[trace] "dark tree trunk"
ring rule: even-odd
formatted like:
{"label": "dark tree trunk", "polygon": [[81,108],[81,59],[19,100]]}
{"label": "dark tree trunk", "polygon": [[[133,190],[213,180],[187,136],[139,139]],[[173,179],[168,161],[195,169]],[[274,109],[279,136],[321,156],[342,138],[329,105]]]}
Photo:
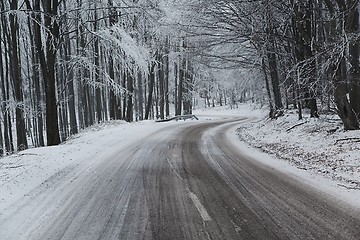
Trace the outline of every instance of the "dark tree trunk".
{"label": "dark tree trunk", "polygon": [[164,77],[164,70],[163,59],[161,54],[159,54],[158,57],[158,76],[159,82],[158,80],[159,86],[159,95],[160,99],[159,103],[160,119],[164,119],[165,115],[165,91],[164,86],[165,82]]}
{"label": "dark tree trunk", "polygon": [[186,62],[185,58],[183,58],[179,61],[181,61],[181,64],[177,65],[179,66],[178,72],[179,71],[178,87],[177,92],[178,90],[177,101],[177,106],[176,115],[181,115],[183,97],[184,83],[185,74]]}
{"label": "dark tree trunk", "polygon": [[272,28],[267,30],[267,32],[269,40],[269,45],[267,51],[268,62],[269,66],[270,78],[271,79],[274,101],[274,109],[275,111],[272,117],[276,117],[282,114],[283,105],[282,102],[281,92],[280,87],[280,83],[278,71],[278,66],[275,51],[275,42],[274,31]]}
{"label": "dark tree trunk", "polygon": [[[346,61],[342,55],[341,59],[336,59],[331,66],[330,71],[330,76],[334,75],[333,81],[334,83],[334,92],[335,102],[337,107],[338,113],[344,125],[344,130],[354,130],[359,129],[359,122],[357,116],[348,99],[348,88],[346,78],[347,80],[347,72]],[[331,16],[329,42],[333,44],[338,40],[339,33],[344,31],[343,27],[346,20],[346,16],[342,14],[337,17],[335,11],[336,7],[332,1],[326,0],[325,3],[327,7],[330,12]],[[337,0],[336,3],[341,13],[345,13],[347,11],[346,6],[346,2],[343,0]],[[356,75],[356,71],[354,72],[353,69],[349,72],[351,80],[354,73]],[[349,51],[351,53],[351,43]],[[355,61],[355,67],[356,65],[356,59]]]}
{"label": "dark tree trunk", "polygon": [[[66,83],[68,91],[68,108],[69,112],[70,128],[70,134],[74,134],[78,133],[77,116],[76,118],[75,101],[74,80],[74,71],[72,67],[69,63],[71,59],[69,58],[72,54],[71,46],[71,42],[70,38],[68,34],[66,34],[65,37],[65,57],[67,69],[67,79],[66,77],[67,82]],[[64,11],[67,12],[67,10],[66,1],[63,2],[64,7]],[[67,27],[69,23],[66,23]],[[67,32],[70,29],[66,29]]]}
{"label": "dark tree trunk", "polygon": [[147,102],[145,112],[145,119],[148,120],[149,118],[150,113],[152,106],[153,98],[153,94],[155,82],[155,72],[154,72],[156,64],[154,62],[153,65],[151,67],[149,75],[149,85]]}
{"label": "dark tree trunk", "polygon": [[347,0],[350,8],[346,23],[346,30],[348,34],[354,38],[350,40],[349,47],[349,77],[350,81],[349,86],[349,91],[350,105],[356,117],[359,126],[360,123],[360,64],[359,60],[360,52],[360,45],[359,34],[360,30],[359,21],[359,8],[358,10],[359,1],[355,0]]}
{"label": "dark tree trunk", "polygon": [[269,52],[268,55],[269,67],[270,75],[272,86],[273,93],[274,99],[274,107],[275,111],[280,111],[283,107],[281,95],[280,84],[279,78],[277,65],[276,54],[273,52]]}
{"label": "dark tree trunk", "polygon": [[127,79],[127,104],[126,115],[125,120],[128,122],[133,122],[133,95],[134,91],[133,80],[133,76],[130,74],[128,74]]}
{"label": "dark tree trunk", "polygon": [[275,109],[274,111],[273,101],[271,93],[270,84],[268,77],[268,72],[267,74],[266,66],[264,58],[262,60],[262,68],[264,75],[266,88],[269,104],[269,118],[273,118]]}
{"label": "dark tree trunk", "polygon": [[347,97],[347,91],[346,82],[342,79],[346,79],[346,64],[344,59],[342,59],[340,65],[341,63],[341,65],[336,72],[336,75],[334,80],[335,90],[335,100],[340,118],[341,118],[344,125],[344,129],[347,130],[355,130],[359,129],[359,125],[353,110],[352,109]]}
{"label": "dark tree trunk", "polygon": [[[21,67],[19,55],[18,50],[19,49],[18,42],[18,29],[19,27],[16,15],[14,14],[10,14],[10,39],[9,43],[11,44],[9,48],[11,52],[11,56],[10,58],[12,70],[12,75],[14,91],[14,96],[17,103],[15,110],[16,114],[16,124],[17,142],[17,146],[18,150],[23,150],[28,148],[27,140],[26,135],[25,116],[23,102],[22,82],[21,71]],[[18,4],[18,0],[13,0],[10,4],[10,10],[17,10]]]}
{"label": "dark tree trunk", "polygon": [[[117,98],[115,92],[116,94],[116,90],[114,87],[110,87],[109,94],[109,109],[110,119],[113,120],[119,119],[116,113],[117,113],[117,103],[116,105]],[[114,62],[112,56],[110,56],[109,61],[109,76],[111,80],[111,81],[115,81],[115,80]]]}
{"label": "dark tree trunk", "polygon": [[[36,114],[36,125],[37,139],[37,145],[39,146],[43,146],[45,145],[44,141],[43,124],[43,113],[42,104],[41,85],[40,83],[41,79],[41,75],[39,67],[39,60],[36,51],[34,36],[32,31],[32,27],[29,21],[29,29],[30,37],[32,40],[33,45],[32,50],[32,57],[33,65],[32,63],[33,80],[35,91],[35,97],[34,101]],[[35,15],[33,15],[34,20],[35,19]]]}
{"label": "dark tree trunk", "polygon": [[[9,98],[9,90],[8,85],[9,87],[8,76],[7,78],[9,70],[7,70],[5,74],[3,66],[8,69],[8,53],[6,49],[5,47],[4,51],[5,61],[4,63],[2,56],[0,56],[0,83],[3,100],[0,105],[4,120],[3,119],[4,132],[3,130],[4,148],[4,154],[11,153],[13,152],[12,137],[12,131],[9,111],[5,110],[7,109],[6,103],[8,102]],[[5,18],[1,17],[1,28],[0,34],[3,33],[2,37],[3,39],[4,46],[6,46],[7,42],[6,43],[7,36],[6,38],[5,23]],[[0,53],[3,53],[2,48],[3,44],[0,44]],[[1,2],[1,11],[3,8],[3,2]],[[0,134],[2,134],[1,131]]]}
{"label": "dark tree trunk", "polygon": [[[95,74],[95,82],[99,84],[99,86],[95,86],[95,110],[96,114],[95,115],[96,119],[96,123],[99,123],[103,121],[102,104],[101,91],[100,84],[101,86],[100,73],[100,50],[99,43],[97,39],[95,39],[94,42],[94,54]],[[97,5],[95,1],[94,28],[94,32],[98,31],[98,24],[97,17],[98,19],[97,9]]]}
{"label": "dark tree trunk", "polygon": [[166,117],[169,117],[170,115],[170,111],[169,94],[169,47],[170,45],[169,38],[167,38],[166,43],[166,49],[164,59],[165,63],[164,64],[164,72],[165,76],[164,80],[165,88],[165,113]]}
{"label": "dark tree trunk", "polygon": [[183,89],[183,113],[186,114],[192,114],[192,93],[193,89],[192,88],[193,82],[193,78],[191,64],[189,61],[185,61],[184,64],[184,70]]}
{"label": "dark tree trunk", "polygon": [[174,66],[174,84],[175,86],[174,99],[175,115],[180,115],[180,113],[178,113],[178,101],[179,103],[178,96],[179,86],[178,82],[179,76],[179,67],[177,63],[175,61]]}
{"label": "dark tree trunk", "polygon": [[[3,85],[5,80],[3,69],[2,50],[2,44],[0,44],[0,86],[1,90],[5,89]],[[6,155],[6,151],[4,148],[3,141],[4,143],[3,132],[1,125],[1,121],[0,123],[0,157],[2,157],[5,153]],[[5,115],[4,114],[5,106],[4,107],[6,100],[5,93],[4,91],[1,91],[0,96],[0,104],[1,108],[0,117],[1,118],[1,115]],[[2,26],[0,22],[0,33],[2,30]],[[4,136],[6,133],[7,129],[4,129]],[[1,5],[0,10],[2,10],[2,6]],[[3,117],[5,116],[2,116]]]}
{"label": "dark tree trunk", "polygon": [[144,116],[143,117],[144,108],[143,110],[144,104],[143,89],[142,76],[142,75],[139,71],[137,79],[138,97],[138,118],[139,120],[143,120]]}
{"label": "dark tree trunk", "polygon": [[[45,83],[46,111],[46,122],[47,144],[48,146],[60,144],[60,139],[58,121],[57,103],[56,98],[56,87],[55,70],[57,46],[59,38],[59,27],[56,19],[53,19],[57,16],[58,0],[48,0],[43,2],[44,10],[44,26],[49,30],[45,32],[46,38],[46,44],[42,44],[42,36],[39,24],[43,21],[38,13],[37,15],[35,27],[35,41],[38,55]],[[40,1],[35,1],[34,10],[40,12],[41,12],[40,5]]]}
{"label": "dark tree trunk", "polygon": [[[122,115],[124,120],[126,116],[126,110],[127,100],[127,96],[128,96],[127,92],[125,92],[122,97]],[[127,89],[127,83],[126,74],[124,70],[122,73],[122,89]]]}

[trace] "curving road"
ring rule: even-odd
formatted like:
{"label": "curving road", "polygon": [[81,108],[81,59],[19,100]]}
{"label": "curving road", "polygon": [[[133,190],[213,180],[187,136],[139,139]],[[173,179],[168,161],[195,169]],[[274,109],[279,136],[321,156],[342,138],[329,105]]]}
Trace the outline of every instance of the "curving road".
{"label": "curving road", "polygon": [[[335,239],[360,239],[360,219],[359,210],[353,209],[341,202],[302,183],[288,175],[263,165],[238,151],[226,137],[225,132],[246,119],[235,119],[185,124],[180,124],[175,129],[173,125],[161,130],[126,148],[110,154],[105,161],[90,172],[80,175],[68,182],[60,184],[49,197],[45,188],[33,198],[43,198],[42,204],[34,206],[27,202],[15,215],[24,210],[31,211],[36,208],[32,219],[19,228],[19,232],[26,231],[27,235],[8,236],[8,239],[49,239],[53,240],[96,239],[127,239],[131,240],[146,239],[160,240],[193,239]],[[57,198],[57,193],[61,192],[61,198]],[[31,231],[26,230],[31,225]]]}

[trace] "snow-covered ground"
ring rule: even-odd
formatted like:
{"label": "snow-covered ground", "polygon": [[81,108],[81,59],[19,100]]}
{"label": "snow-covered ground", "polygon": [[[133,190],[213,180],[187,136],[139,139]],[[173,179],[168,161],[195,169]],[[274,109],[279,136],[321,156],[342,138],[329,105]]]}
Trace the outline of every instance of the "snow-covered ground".
{"label": "snow-covered ground", "polygon": [[303,119],[299,121],[295,111],[286,111],[285,116],[274,120],[270,120],[264,117],[254,122],[243,125],[238,129],[238,133],[241,139],[253,146],[273,155],[278,158],[283,159],[302,170],[312,172],[338,181],[338,185],[343,188],[360,190],[360,131],[343,131],[340,119],[335,116],[321,116],[318,120],[305,115]]}
{"label": "snow-covered ground", "polygon": [[[356,138],[359,132],[345,132],[339,129],[333,133],[329,131],[339,126],[339,121],[326,118],[314,119],[305,119],[301,122],[297,121],[295,115],[289,113],[284,117],[274,121],[265,120],[266,109],[258,109],[247,105],[243,105],[236,109],[214,108],[195,110],[195,114],[203,121],[209,121],[216,118],[226,116],[255,116],[258,120],[242,125],[239,131],[233,130],[229,135],[240,148],[267,164],[285,171],[318,187],[353,203],[360,203],[359,178],[360,172],[359,155],[359,142],[352,140],[342,140],[348,138]],[[10,211],[12,205],[21,199],[28,196],[34,189],[41,187],[50,188],[56,182],[71,179],[101,163],[100,159],[105,159],[115,146],[125,148],[160,129],[170,125],[190,124],[194,121],[178,122],[156,123],[152,121],[145,121],[138,123],[127,123],[120,121],[114,121],[97,125],[85,130],[58,146],[29,149],[0,159],[0,219]],[[255,149],[239,141],[238,135],[244,140],[250,143]],[[264,154],[259,149],[263,150],[273,155]],[[306,123],[292,128],[292,127],[302,122]]]}

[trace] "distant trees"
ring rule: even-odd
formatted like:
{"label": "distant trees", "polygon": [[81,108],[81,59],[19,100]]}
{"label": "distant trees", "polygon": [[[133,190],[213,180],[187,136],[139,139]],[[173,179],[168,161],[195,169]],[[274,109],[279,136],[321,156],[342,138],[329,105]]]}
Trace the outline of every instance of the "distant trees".
{"label": "distant trees", "polygon": [[249,1],[213,0],[207,1],[199,0],[192,3],[194,11],[188,28],[184,25],[189,37],[198,44],[203,62],[214,67],[223,68],[255,68],[263,72],[264,86],[268,96],[270,108],[270,117],[275,118],[281,116],[283,108],[291,105],[299,110],[299,118],[302,118],[303,108],[309,109],[310,117],[319,117],[321,110],[336,111],[343,121],[345,130],[359,129],[360,88],[359,57],[360,32],[359,27],[359,0],[259,0]]}

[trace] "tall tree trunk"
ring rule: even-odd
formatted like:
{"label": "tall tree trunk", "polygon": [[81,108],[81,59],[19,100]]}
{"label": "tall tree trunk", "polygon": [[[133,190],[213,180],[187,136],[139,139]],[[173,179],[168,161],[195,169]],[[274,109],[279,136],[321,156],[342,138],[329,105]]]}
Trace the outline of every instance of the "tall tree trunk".
{"label": "tall tree trunk", "polygon": [[183,57],[181,57],[179,61],[181,61],[178,65],[179,78],[178,79],[177,100],[177,104],[176,115],[180,115],[182,114],[182,110],[184,85],[185,72],[186,64],[186,59]]}
{"label": "tall tree trunk", "polygon": [[143,108],[144,104],[143,89],[142,75],[141,72],[138,72],[137,82],[138,94],[138,118],[140,121],[143,120],[144,116],[143,115],[144,110]]}
{"label": "tall tree trunk", "polygon": [[[267,72],[264,56],[262,59],[262,70],[264,74],[265,82],[266,89],[268,98],[269,106],[269,118],[272,118],[274,115],[274,106],[271,92],[269,79],[268,76],[268,70]],[[235,104],[235,101],[232,103]]]}
{"label": "tall tree trunk", "polygon": [[[347,71],[346,62],[343,55],[338,59],[334,59],[329,72],[335,76],[333,79],[335,89],[334,92],[335,101],[337,108],[338,113],[344,125],[344,130],[354,130],[359,129],[359,122],[355,112],[352,107],[348,99],[348,88],[346,78],[347,80]],[[325,3],[331,15],[329,42],[335,44],[338,40],[339,33],[343,34],[345,30],[344,27],[346,21],[346,17],[343,13],[347,12],[346,6],[346,2],[343,0],[337,0],[336,3],[338,7],[341,14],[338,18],[335,10],[336,8],[333,2],[329,0],[325,0]],[[350,71],[350,74],[354,74],[354,72]]]}
{"label": "tall tree trunk", "polygon": [[356,117],[358,125],[360,125],[360,64],[359,60],[360,54],[360,43],[359,36],[360,32],[359,19],[359,0],[348,0],[349,13],[348,14],[346,24],[346,31],[349,37],[351,38],[349,44],[349,77],[350,81],[349,86],[349,91],[350,105]]}
{"label": "tall tree trunk", "polygon": [[336,72],[336,75],[334,80],[335,90],[335,100],[340,118],[341,118],[344,125],[344,129],[347,130],[354,130],[359,129],[359,125],[353,110],[352,109],[347,97],[347,91],[346,82],[342,79],[346,79],[346,64],[344,59],[342,58],[339,66]]}
{"label": "tall tree trunk", "polygon": [[279,78],[277,64],[276,55],[271,49],[268,53],[269,69],[270,73],[270,77],[272,85],[273,94],[274,98],[274,107],[275,111],[281,111],[281,110],[283,107],[281,95],[280,83]]}
{"label": "tall tree trunk", "polygon": [[292,21],[293,27],[294,36],[294,40],[297,44],[295,46],[295,53],[296,61],[301,64],[300,68],[302,68],[300,78],[304,81],[303,88],[305,99],[306,106],[310,109],[310,117],[319,117],[318,112],[316,96],[316,62],[314,58],[314,53],[312,49],[312,42],[315,38],[316,29],[315,22],[315,5],[312,0],[306,0],[308,1],[296,2],[294,6],[295,10],[295,15]]}
{"label": "tall tree trunk", "polygon": [[166,117],[169,117],[170,115],[170,110],[169,91],[169,62],[168,57],[166,61],[165,76],[165,113]]}
{"label": "tall tree trunk", "polygon": [[[12,133],[11,128],[10,116],[6,103],[7,103],[9,99],[9,95],[7,91],[9,91],[8,87],[7,86],[9,85],[8,80],[10,78],[6,77],[8,72],[7,70],[5,75],[3,66],[7,67],[8,68],[7,56],[9,55],[5,47],[4,51],[4,57],[5,61],[3,61],[3,58],[1,54],[3,53],[2,44],[0,44],[0,84],[2,96],[4,98],[0,102],[1,109],[3,118],[3,125],[4,131],[3,129],[4,151],[3,149],[4,153],[5,154],[13,152],[11,133]],[[6,39],[7,39],[5,31],[5,17],[1,15],[1,19],[0,34],[2,33],[4,34],[0,37],[3,39],[4,47],[7,43]],[[2,1],[0,6],[1,6],[0,10],[3,10],[3,3]],[[1,130],[0,134],[2,134]]]}
{"label": "tall tree trunk", "polygon": [[[32,55],[32,72],[33,76],[32,78],[34,83],[35,93],[34,100],[36,116],[36,125],[37,138],[37,142],[38,146],[43,146],[45,145],[44,141],[43,124],[43,114],[42,103],[41,85],[40,83],[41,79],[41,75],[39,67],[39,60],[38,56],[36,52],[35,39],[33,31],[33,27],[34,25],[30,23],[30,19],[29,21],[28,27],[29,29],[29,33],[32,45],[31,49]],[[35,19],[35,13],[33,13],[31,18]],[[29,4],[28,8],[30,9],[31,7]]]}
{"label": "tall tree trunk", "polygon": [[[124,120],[126,117],[126,113],[127,97],[128,95],[126,91],[125,92],[122,97],[122,114]],[[126,74],[124,69],[122,72],[122,89],[127,89],[127,79]]]}
{"label": "tall tree trunk", "polygon": [[[57,46],[59,38],[59,28],[56,17],[57,16],[58,0],[44,0],[43,4],[44,8],[43,10],[44,14],[44,26],[47,30],[45,34],[46,41],[44,45],[42,41],[42,36],[39,23],[40,25],[42,21],[41,15],[37,14],[35,27],[35,41],[38,55],[45,83],[46,111],[46,122],[47,144],[48,146],[60,144],[60,139],[58,121],[57,103],[56,98],[56,80],[55,76],[56,70],[56,60]],[[41,12],[40,5],[40,1],[35,1],[34,7],[34,11]]]}
{"label": "tall tree trunk", "polygon": [[[9,78],[10,80],[9,59],[9,53],[6,47],[4,50],[4,61],[1,65],[1,66],[5,66],[5,74],[3,71],[2,82],[2,92],[4,97],[4,101],[1,103],[4,119],[4,130],[5,152],[7,153],[13,153],[14,151],[14,147],[13,143],[11,118],[9,110],[6,103],[10,100],[10,85]],[[5,31],[6,27],[6,21],[5,17],[1,17],[2,22],[3,36],[2,36],[4,43],[4,47],[8,41],[10,37],[7,35],[9,35],[8,31]],[[0,4],[5,4],[2,2],[0,2]]]}
{"label": "tall tree trunk", "polygon": [[[100,50],[99,43],[98,39],[95,39],[94,43],[94,47],[95,75],[95,82],[99,84],[99,86],[95,86],[95,105],[96,105],[95,109],[96,115],[96,122],[99,123],[103,121],[102,110],[102,105],[101,90],[100,86],[101,82],[100,77]],[[98,31],[98,19],[97,21],[98,16],[97,11],[98,13],[96,1],[95,3],[94,29],[94,33]]]}
{"label": "tall tree trunk", "polygon": [[175,86],[174,99],[175,115],[180,115],[180,113],[178,113],[178,101],[179,103],[178,96],[179,86],[178,82],[179,76],[179,66],[177,62],[175,60],[174,65],[174,84]]}
{"label": "tall tree trunk", "polygon": [[165,100],[164,81],[164,73],[163,58],[161,54],[159,54],[158,57],[158,76],[159,82],[158,80],[159,88],[159,95],[160,99],[159,104],[160,111],[159,116],[160,114],[160,119],[164,119],[165,104]]}
{"label": "tall tree trunk", "polygon": [[186,114],[192,114],[192,93],[193,89],[192,88],[193,82],[193,78],[191,64],[188,60],[186,60],[183,65],[184,69],[183,89],[183,113]]}
{"label": "tall tree trunk", "polygon": [[268,29],[269,44],[267,51],[268,62],[269,66],[270,78],[271,79],[274,101],[274,108],[275,112],[274,113],[275,115],[271,117],[276,117],[282,114],[282,111],[283,107],[281,93],[279,76],[278,71],[278,66],[275,51],[275,41],[273,29],[271,28],[272,29]]}
{"label": "tall tree trunk", "polygon": [[[109,109],[110,119],[115,120],[115,119],[119,119],[116,113],[117,113],[117,107],[116,100],[117,102],[117,97],[115,93],[117,92],[115,88],[114,87],[110,87],[109,92]],[[113,58],[111,55],[109,58],[109,76],[111,80],[115,82],[115,78],[114,63]]]}
{"label": "tall tree trunk", "polygon": [[[74,80],[74,71],[70,63],[70,57],[72,54],[71,42],[69,34],[64,35],[65,41],[65,58],[67,70],[66,84],[68,92],[68,103],[67,101],[69,113],[70,127],[70,134],[74,134],[78,133],[78,129],[76,113],[75,102]],[[64,1],[63,4],[65,13],[67,12],[67,8],[66,1]],[[70,32],[70,29],[68,29],[68,24],[69,24],[66,19],[66,23],[65,24],[66,28],[66,32]],[[68,17],[65,14],[65,19]]]}
{"label": "tall tree trunk", "polygon": [[150,113],[153,103],[153,96],[155,81],[155,69],[156,63],[153,63],[150,70],[149,77],[149,84],[148,95],[146,107],[145,112],[145,119],[148,120],[149,118]]}
{"label": "tall tree trunk", "polygon": [[[3,68],[2,44],[0,44],[0,88],[1,90],[3,89],[3,85],[5,80]],[[0,123],[0,157],[2,157],[5,153],[6,155],[6,151],[4,148],[3,141],[4,143],[3,133],[1,125],[1,121]],[[0,104],[1,108],[0,117],[4,118],[4,112],[5,108],[4,103],[6,102],[5,98],[5,93],[2,91],[1,91],[0,96]],[[0,33],[2,30],[2,25],[0,21]],[[6,133],[7,129],[4,129],[4,136]],[[0,6],[0,11],[2,10],[2,6]],[[5,123],[5,118],[4,121]]]}
{"label": "tall tree trunk", "polygon": [[131,74],[127,74],[127,107],[125,120],[128,122],[132,122],[133,120],[133,97],[134,89],[133,82],[133,77]]}
{"label": "tall tree trunk", "polygon": [[[10,14],[10,30],[11,40],[10,44],[11,56],[10,60],[11,62],[13,83],[14,89],[14,96],[17,103],[15,108],[16,116],[17,146],[18,150],[23,150],[28,148],[28,145],[26,135],[25,117],[22,87],[21,66],[18,50],[19,49],[18,40],[18,29],[19,27],[17,17],[14,12],[13,14]],[[10,3],[10,9],[16,11],[18,6],[18,0],[12,0]]]}

